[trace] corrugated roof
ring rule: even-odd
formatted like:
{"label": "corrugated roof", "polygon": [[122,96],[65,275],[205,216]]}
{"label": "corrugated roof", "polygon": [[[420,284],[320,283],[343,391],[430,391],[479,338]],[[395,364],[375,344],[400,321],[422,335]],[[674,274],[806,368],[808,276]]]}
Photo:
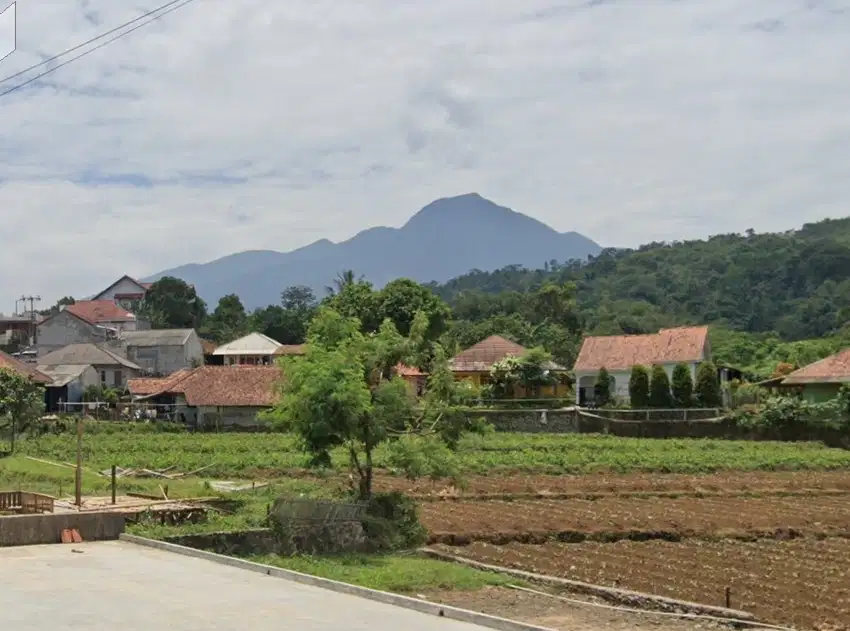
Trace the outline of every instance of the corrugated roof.
{"label": "corrugated roof", "polygon": [[[455,372],[489,372],[494,364],[510,356],[519,357],[529,352],[525,347],[498,335],[493,335],[464,350],[449,361],[449,369]],[[564,370],[564,368],[552,362],[547,362],[546,368],[550,370]]]}
{"label": "corrugated roof", "polygon": [[51,387],[61,387],[67,385],[81,376],[87,369],[92,368],[90,365],[63,365],[49,366],[39,365],[38,370],[52,379]]}
{"label": "corrugated roof", "polygon": [[37,383],[48,384],[52,383],[52,378],[31,365],[23,362],[0,350],[0,367],[28,377]]}
{"label": "corrugated roof", "polygon": [[123,357],[101,346],[94,344],[73,344],[51,352],[39,359],[39,364],[44,366],[71,365],[114,366],[119,365],[134,370],[142,370],[139,366]]}
{"label": "corrugated roof", "polygon": [[274,366],[204,366],[190,371],[179,378],[171,380],[159,390],[147,396],[155,396],[161,394],[183,394],[189,406],[256,407],[270,407],[278,400],[274,389],[282,374],[281,370]]}
{"label": "corrugated roof", "polygon": [[135,315],[109,300],[90,300],[88,301],[79,301],[74,304],[66,305],[65,310],[83,319],[96,324],[111,322],[122,322],[133,321],[136,319]]}
{"label": "corrugated roof", "polygon": [[609,370],[629,370],[636,365],[648,366],[665,363],[694,362],[703,360],[708,336],[708,326],[662,329],[656,334],[588,337],[584,340],[574,367],[574,371],[597,371],[604,367]]}
{"label": "corrugated roof", "polygon": [[274,354],[282,345],[275,340],[263,334],[254,332],[231,342],[218,347],[213,353],[213,355],[245,355],[256,354],[254,355]]}
{"label": "corrugated roof", "polygon": [[838,353],[803,367],[787,375],[781,383],[783,385],[792,385],[812,383],[850,383],[850,347]]}
{"label": "corrugated roof", "polygon": [[127,331],[121,333],[120,340],[127,346],[145,347],[164,346],[183,346],[195,329],[151,329],[149,330]]}

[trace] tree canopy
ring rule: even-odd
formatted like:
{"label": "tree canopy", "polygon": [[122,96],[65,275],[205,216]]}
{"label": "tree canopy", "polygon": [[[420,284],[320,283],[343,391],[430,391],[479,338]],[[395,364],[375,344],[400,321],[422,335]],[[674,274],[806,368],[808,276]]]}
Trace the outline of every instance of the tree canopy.
{"label": "tree canopy", "polygon": [[11,451],[14,452],[17,438],[20,434],[28,430],[32,423],[36,421],[44,411],[44,387],[24,375],[10,369],[0,368],[0,426],[9,437],[11,446]]}

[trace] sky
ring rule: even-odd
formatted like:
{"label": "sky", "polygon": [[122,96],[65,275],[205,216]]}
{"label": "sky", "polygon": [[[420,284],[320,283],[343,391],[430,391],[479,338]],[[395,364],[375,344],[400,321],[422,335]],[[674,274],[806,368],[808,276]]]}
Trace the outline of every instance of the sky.
{"label": "sky", "polygon": [[[339,241],[373,225],[398,226],[433,199],[474,191],[563,231],[576,230],[607,246],[633,246],[652,241],[700,238],[719,232],[787,230],[817,219],[847,215],[850,195],[850,0],[256,0],[194,0],[191,4],[0,99],[0,312],[11,313],[19,295],[41,295],[44,308],[63,295],[86,296],[125,274],[141,277],[188,262],[202,262],[247,249],[290,250],[324,237]],[[17,49],[0,63],[2,79],[160,6],[166,0],[17,0]],[[9,32],[6,11],[0,17],[0,57]],[[0,84],[0,94],[39,72],[34,71]]]}

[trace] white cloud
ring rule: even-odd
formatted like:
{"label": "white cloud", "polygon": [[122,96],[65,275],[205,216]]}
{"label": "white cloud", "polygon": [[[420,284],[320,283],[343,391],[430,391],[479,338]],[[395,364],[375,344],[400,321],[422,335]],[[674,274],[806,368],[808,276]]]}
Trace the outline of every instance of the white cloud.
{"label": "white cloud", "polygon": [[[292,0],[288,2],[199,0],[45,78],[42,82],[0,98],[0,200],[3,246],[0,250],[0,311],[11,311],[15,296],[39,292],[47,302],[65,294],[86,295],[125,273],[141,276],[185,262],[209,260],[241,249],[290,249],[323,237],[339,240],[373,224],[398,225],[435,197],[475,191],[563,230],[575,229],[605,244],[624,245],[747,229],[787,229],[809,220],[845,214],[850,193],[850,74],[850,13],[839,0],[593,0],[429,0]],[[109,0],[18,0],[18,51],[0,64],[2,78],[152,9],[163,0],[141,0],[134,6]]]}

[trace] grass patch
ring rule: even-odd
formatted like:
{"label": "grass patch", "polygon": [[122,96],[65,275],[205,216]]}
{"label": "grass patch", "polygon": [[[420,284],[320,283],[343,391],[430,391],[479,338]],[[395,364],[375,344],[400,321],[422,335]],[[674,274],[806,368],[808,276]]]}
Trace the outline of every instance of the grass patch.
{"label": "grass patch", "polygon": [[251,561],[382,591],[401,593],[412,593],[430,590],[474,590],[489,586],[500,586],[519,583],[516,579],[494,573],[482,571],[452,563],[410,555],[347,555],[327,557],[298,556],[290,557],[264,555],[248,557]]}

